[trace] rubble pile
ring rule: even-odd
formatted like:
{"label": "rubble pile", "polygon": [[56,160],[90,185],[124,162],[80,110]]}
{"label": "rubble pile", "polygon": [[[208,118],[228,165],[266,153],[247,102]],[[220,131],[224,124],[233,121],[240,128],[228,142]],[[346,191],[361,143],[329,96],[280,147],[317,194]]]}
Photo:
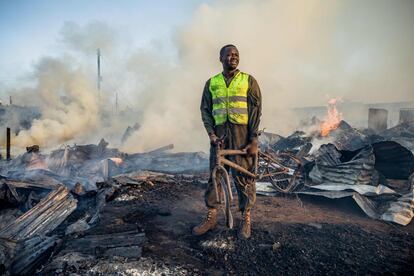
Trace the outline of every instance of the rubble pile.
{"label": "rubble pile", "polygon": [[400,144],[408,149],[413,152],[414,152],[414,121],[410,121],[408,122],[404,122],[396,126],[389,129],[383,131],[373,136],[378,140],[384,141],[385,140],[394,141]]}
{"label": "rubble pile", "polygon": [[[124,187],[132,185],[138,190],[144,186],[152,186],[164,182],[178,182],[174,175],[161,172],[179,173],[181,181],[186,172],[207,172],[208,160],[204,153],[167,153],[174,146],[170,145],[147,153],[133,154],[128,155],[117,150],[108,148],[106,141],[102,140],[96,145],[81,145],[67,146],[47,154],[41,153],[38,146],[28,147],[26,153],[9,161],[1,161],[0,167],[0,273],[16,274],[29,274],[52,254],[80,254],[95,257],[121,256],[127,258],[140,258],[145,236],[144,232],[133,225],[111,232],[98,234],[91,232],[100,221],[100,215],[107,202],[113,200],[117,192]],[[147,167],[157,171],[146,171]]]}
{"label": "rubble pile", "polygon": [[[414,145],[414,122],[405,122],[393,128],[376,133],[369,129],[361,131],[355,129],[342,120],[336,129],[332,130],[326,138],[316,134],[308,135],[304,132],[298,131],[285,138],[281,138],[273,144],[268,144],[266,150],[274,153],[287,152],[301,159],[304,169],[305,177],[299,179],[301,185],[295,185],[296,189],[293,193],[300,194],[308,194],[333,198],[352,197],[365,213],[372,218],[394,222],[406,226],[414,216],[414,196],[413,192],[414,186],[414,157],[413,153]],[[269,182],[258,182],[258,193],[265,195],[273,195],[278,192]]]}
{"label": "rubble pile", "polygon": [[[8,161],[0,161],[0,272],[13,275],[31,273],[52,256],[53,260],[43,268],[43,273],[65,270],[68,265],[93,264],[99,258],[107,259],[114,256],[130,259],[141,258],[143,244],[146,238],[145,232],[139,224],[139,217],[123,219],[115,223],[104,221],[102,214],[108,204],[122,204],[133,201],[147,203],[156,197],[158,201],[172,189],[183,189],[180,185],[205,184],[208,177],[209,158],[207,154],[200,152],[169,153],[174,145],[169,145],[144,153],[127,154],[112,148],[102,139],[98,144],[65,146],[46,154],[36,145],[27,148],[27,152]],[[346,121],[342,121],[324,137],[317,132],[297,131],[287,137],[265,132],[260,138],[261,150],[270,154],[287,153],[294,156],[302,165],[296,178],[297,184],[291,192],[298,195],[303,194],[335,198],[351,197],[369,217],[405,225],[409,224],[414,214],[414,122],[405,122],[393,128],[378,132],[353,129]],[[279,193],[271,183],[258,181],[257,194],[274,195]],[[218,240],[218,243],[205,243],[200,246],[205,248],[226,246]],[[152,210],[161,216],[171,215],[168,210]]]}

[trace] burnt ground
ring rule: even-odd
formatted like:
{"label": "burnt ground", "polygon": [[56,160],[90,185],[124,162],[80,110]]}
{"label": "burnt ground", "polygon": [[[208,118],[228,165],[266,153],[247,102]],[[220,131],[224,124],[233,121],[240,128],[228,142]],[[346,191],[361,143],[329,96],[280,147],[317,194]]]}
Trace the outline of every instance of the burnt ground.
{"label": "burnt ground", "polygon": [[[220,213],[219,226],[213,231],[201,237],[191,236],[191,228],[199,222],[205,211],[203,199],[204,184],[197,181],[182,178],[182,181],[159,183],[152,185],[124,187],[104,209],[98,226],[92,229],[90,233],[109,233],[118,229],[142,228],[146,235],[141,260],[130,260],[121,258],[101,259],[77,255],[54,256],[37,272],[41,274],[74,275],[151,275],[156,274],[163,275],[220,275],[224,274],[273,275],[368,274],[408,274],[414,271],[414,227],[413,223],[405,227],[374,220],[367,217],[351,199],[343,199],[331,200],[318,197],[300,196],[258,197],[256,206],[252,214],[252,238],[246,241],[237,239],[236,230],[230,230],[225,227],[224,214]],[[236,206],[237,198],[233,205],[236,227],[241,218]]]}

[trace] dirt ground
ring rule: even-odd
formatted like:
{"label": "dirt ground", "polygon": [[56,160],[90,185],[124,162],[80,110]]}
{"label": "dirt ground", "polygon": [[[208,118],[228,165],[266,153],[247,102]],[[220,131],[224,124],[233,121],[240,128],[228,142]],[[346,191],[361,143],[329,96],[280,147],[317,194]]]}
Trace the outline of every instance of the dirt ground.
{"label": "dirt ground", "polygon": [[[175,183],[157,183],[143,187],[124,187],[104,209],[98,226],[91,230],[91,233],[109,233],[118,229],[140,228],[145,232],[146,236],[141,259],[133,260],[114,257],[110,259],[97,259],[91,256],[80,256],[75,253],[71,254],[53,256],[45,266],[38,270],[38,274],[75,275],[220,275],[226,274],[245,275],[268,275],[373,274],[411,274],[414,270],[414,223],[404,227],[370,219],[359,208],[351,199],[329,200],[324,198],[304,196],[288,196],[270,197],[258,196],[256,206],[252,213],[252,238],[246,241],[237,239],[236,230],[230,230],[225,227],[224,214],[220,213],[219,225],[215,230],[201,237],[191,236],[191,229],[203,217],[205,210],[203,196],[205,181],[192,180],[184,179]],[[232,206],[236,227],[241,219],[236,207],[237,197]]]}

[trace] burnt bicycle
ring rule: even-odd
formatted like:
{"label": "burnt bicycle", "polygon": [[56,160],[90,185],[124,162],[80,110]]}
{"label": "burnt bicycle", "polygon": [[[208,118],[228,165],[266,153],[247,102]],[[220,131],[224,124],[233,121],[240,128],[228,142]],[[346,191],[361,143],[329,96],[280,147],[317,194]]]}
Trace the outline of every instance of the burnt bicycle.
{"label": "burnt bicycle", "polygon": [[[230,205],[233,199],[230,178],[227,168],[231,168],[257,180],[261,180],[270,182],[277,192],[284,193],[289,193],[295,190],[300,182],[299,180],[302,176],[303,169],[301,161],[293,155],[286,153],[264,152],[259,150],[257,155],[253,156],[254,160],[254,172],[251,172],[230,160],[226,158],[227,156],[248,155],[246,150],[223,149],[224,138],[220,138],[217,143],[215,154],[215,165],[212,171],[212,180],[217,202],[222,204],[224,200],[225,209],[226,223],[228,228],[233,228],[233,217],[230,209]],[[219,194],[219,187],[218,182],[220,182],[220,186],[223,192],[223,199]]]}

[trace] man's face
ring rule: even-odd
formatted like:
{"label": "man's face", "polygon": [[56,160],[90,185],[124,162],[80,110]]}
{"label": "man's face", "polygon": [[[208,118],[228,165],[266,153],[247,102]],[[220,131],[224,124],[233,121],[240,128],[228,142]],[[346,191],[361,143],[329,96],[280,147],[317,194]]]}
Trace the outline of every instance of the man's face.
{"label": "man's face", "polygon": [[238,48],[232,47],[226,47],[223,54],[220,58],[221,63],[223,64],[223,68],[230,70],[235,70],[237,67],[239,63],[239,53],[237,49]]}

